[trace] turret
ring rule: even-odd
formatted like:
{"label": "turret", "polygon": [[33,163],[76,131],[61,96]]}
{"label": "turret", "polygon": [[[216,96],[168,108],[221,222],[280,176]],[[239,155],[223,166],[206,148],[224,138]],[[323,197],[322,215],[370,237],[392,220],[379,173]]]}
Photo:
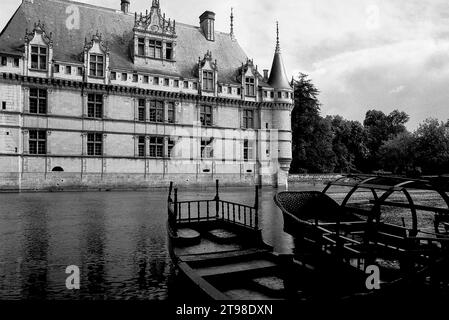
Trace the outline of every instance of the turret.
{"label": "turret", "polygon": [[277,34],[276,47],[270,75],[267,83],[274,88],[274,101],[272,111],[272,125],[273,129],[278,130],[278,152],[273,152],[272,157],[277,158],[278,166],[275,177],[277,186],[287,187],[288,175],[292,158],[292,149],[291,116],[291,112],[293,108],[293,103],[292,99],[293,93],[292,87],[290,86],[283,62],[280,48],[279,35],[279,26],[277,22]]}
{"label": "turret", "polygon": [[121,11],[126,14],[129,12],[129,8],[130,2],[129,0],[121,0]]}

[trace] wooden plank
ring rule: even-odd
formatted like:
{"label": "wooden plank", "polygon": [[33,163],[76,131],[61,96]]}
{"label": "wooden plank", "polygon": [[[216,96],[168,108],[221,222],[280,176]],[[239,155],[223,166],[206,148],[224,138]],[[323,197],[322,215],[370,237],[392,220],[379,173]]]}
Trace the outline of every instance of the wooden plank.
{"label": "wooden plank", "polygon": [[180,260],[186,262],[196,262],[212,260],[219,259],[224,259],[240,257],[246,257],[254,255],[261,255],[269,252],[268,250],[258,249],[249,249],[247,250],[238,250],[226,252],[218,253],[213,253],[193,255],[184,256],[180,257]]}
{"label": "wooden plank", "polygon": [[277,265],[273,262],[268,260],[262,259],[257,259],[248,261],[232,263],[201,268],[195,269],[198,274],[203,277],[207,276],[220,275],[226,275],[243,272],[253,271],[276,267]]}
{"label": "wooden plank", "polygon": [[[449,214],[449,209],[443,208],[426,206],[422,205],[414,205],[415,209],[424,211],[435,212],[445,214]],[[407,203],[403,203],[390,201],[384,201],[379,203],[382,205],[404,208],[411,208],[411,205]],[[377,202],[374,200],[370,200],[370,204],[371,203],[375,204]]]}

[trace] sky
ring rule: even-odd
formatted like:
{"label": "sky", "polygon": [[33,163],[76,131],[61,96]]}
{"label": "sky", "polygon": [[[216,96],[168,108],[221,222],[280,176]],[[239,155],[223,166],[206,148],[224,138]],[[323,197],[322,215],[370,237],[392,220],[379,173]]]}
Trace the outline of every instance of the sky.
{"label": "sky", "polygon": [[[247,0],[160,0],[162,10],[167,16],[180,22],[197,25],[201,14],[207,9],[216,12],[216,30],[226,32],[230,30],[230,9],[234,8],[234,21],[236,38],[249,57],[262,69],[270,69],[275,46],[276,29],[275,24],[279,20],[281,48],[288,75],[296,77],[300,72],[307,74],[319,90],[322,115],[340,115],[351,120],[363,121],[366,111],[376,109],[389,113],[396,108],[410,115],[409,129],[413,130],[425,119],[431,117],[445,121],[449,119],[449,2],[443,0]],[[19,5],[21,0],[3,0],[0,15],[0,29],[4,26]],[[151,0],[131,0],[130,12],[142,12],[151,7]],[[86,3],[120,9],[120,0],[80,0]]]}

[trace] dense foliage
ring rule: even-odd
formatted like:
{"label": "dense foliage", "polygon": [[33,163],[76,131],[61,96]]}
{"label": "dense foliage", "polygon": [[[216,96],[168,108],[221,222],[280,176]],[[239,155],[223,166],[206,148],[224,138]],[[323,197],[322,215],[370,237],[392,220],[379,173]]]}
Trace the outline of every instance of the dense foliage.
{"label": "dense foliage", "polygon": [[340,116],[328,116],[324,118],[320,115],[319,91],[305,74],[300,74],[297,80],[293,81],[295,96],[295,104],[292,114],[293,148],[293,159],[291,167],[291,173],[324,173],[335,172],[339,173],[380,171],[411,175],[449,173],[449,119],[446,123],[433,119],[427,119],[413,132],[409,132],[405,126],[410,117],[404,112],[395,110],[389,114],[376,110],[367,111],[363,124],[357,121],[346,120]]}

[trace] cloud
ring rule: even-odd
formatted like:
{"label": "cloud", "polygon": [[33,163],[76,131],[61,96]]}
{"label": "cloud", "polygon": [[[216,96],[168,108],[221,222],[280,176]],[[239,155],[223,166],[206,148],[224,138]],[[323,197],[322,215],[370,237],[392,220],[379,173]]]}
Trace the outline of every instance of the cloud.
{"label": "cloud", "polygon": [[401,85],[393,89],[388,93],[392,94],[396,94],[402,92],[405,88],[405,86],[403,85]]}

